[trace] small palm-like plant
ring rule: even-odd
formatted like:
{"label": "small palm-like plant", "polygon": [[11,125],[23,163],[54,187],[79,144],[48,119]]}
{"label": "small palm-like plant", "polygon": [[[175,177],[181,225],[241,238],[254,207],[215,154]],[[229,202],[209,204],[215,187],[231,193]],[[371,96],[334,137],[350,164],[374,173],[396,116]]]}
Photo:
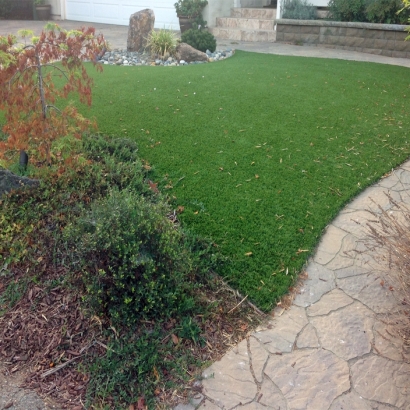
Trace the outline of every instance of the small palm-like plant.
{"label": "small palm-like plant", "polygon": [[175,35],[171,30],[166,30],[165,28],[160,30],[152,30],[147,39],[147,43],[146,48],[149,48],[152,54],[158,55],[162,57],[168,56],[174,54],[177,42],[177,39]]}

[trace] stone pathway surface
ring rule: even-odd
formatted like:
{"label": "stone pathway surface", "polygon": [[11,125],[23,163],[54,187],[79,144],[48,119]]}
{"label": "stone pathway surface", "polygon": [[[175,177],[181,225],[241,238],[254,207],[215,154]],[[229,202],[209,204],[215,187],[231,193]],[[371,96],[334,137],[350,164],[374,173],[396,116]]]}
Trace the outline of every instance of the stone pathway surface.
{"label": "stone pathway surface", "polygon": [[188,410],[196,408],[202,410],[233,409],[260,410],[264,409],[289,410],[366,410],[410,409],[410,352],[404,349],[401,339],[394,336],[394,332],[389,329],[388,319],[399,309],[398,303],[388,288],[382,284],[369,252],[360,253],[365,250],[363,241],[367,236],[363,224],[374,218],[369,210],[378,211],[377,205],[386,210],[392,207],[386,193],[390,194],[397,202],[410,204],[410,160],[377,184],[367,189],[341,211],[339,215],[327,228],[312,259],[308,263],[306,270],[308,278],[303,284],[290,309],[276,309],[274,318],[263,328],[258,329],[217,362],[203,372],[202,393],[194,397],[199,405],[190,404],[177,406],[176,410]]}

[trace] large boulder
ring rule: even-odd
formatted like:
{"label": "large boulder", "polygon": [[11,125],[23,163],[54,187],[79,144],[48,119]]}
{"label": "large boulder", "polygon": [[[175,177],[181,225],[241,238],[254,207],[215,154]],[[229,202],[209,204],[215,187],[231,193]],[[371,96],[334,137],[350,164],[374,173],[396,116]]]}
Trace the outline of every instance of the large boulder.
{"label": "large boulder", "polygon": [[127,44],[127,50],[130,51],[138,52],[144,49],[147,43],[146,39],[151,31],[154,29],[155,15],[153,10],[149,9],[145,9],[131,15],[129,24]]}
{"label": "large boulder", "polygon": [[185,43],[181,43],[177,46],[176,51],[176,56],[178,60],[183,60],[187,62],[200,61],[208,61],[208,57],[207,54],[200,51]]}
{"label": "large boulder", "polygon": [[0,199],[2,195],[8,193],[13,190],[20,189],[26,187],[31,187],[39,185],[39,181],[25,177],[19,176],[5,169],[0,169]]}

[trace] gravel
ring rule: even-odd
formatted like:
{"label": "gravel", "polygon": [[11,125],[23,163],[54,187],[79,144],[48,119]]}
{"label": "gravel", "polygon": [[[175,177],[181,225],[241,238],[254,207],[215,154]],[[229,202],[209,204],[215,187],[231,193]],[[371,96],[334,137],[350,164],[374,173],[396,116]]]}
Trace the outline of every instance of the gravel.
{"label": "gravel", "polygon": [[[129,52],[125,50],[116,49],[111,51],[107,51],[98,61],[99,63],[108,65],[129,66],[179,66],[193,64],[205,64],[208,62],[196,61],[189,63],[183,60],[178,60],[173,57],[158,58],[152,57],[149,53]],[[236,51],[231,49],[227,49],[225,50],[218,50],[214,52],[206,51],[209,63],[223,60],[232,56]]]}

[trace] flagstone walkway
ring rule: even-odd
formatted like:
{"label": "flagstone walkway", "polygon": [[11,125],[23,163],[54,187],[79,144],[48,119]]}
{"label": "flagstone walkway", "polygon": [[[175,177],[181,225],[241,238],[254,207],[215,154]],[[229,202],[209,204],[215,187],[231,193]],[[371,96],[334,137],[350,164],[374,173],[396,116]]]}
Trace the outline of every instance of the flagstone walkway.
{"label": "flagstone walkway", "polygon": [[189,410],[197,407],[201,410],[232,409],[260,410],[265,409],[290,410],[367,410],[410,409],[410,351],[405,350],[401,339],[396,337],[388,322],[400,306],[374,267],[374,261],[364,245],[363,240],[367,237],[364,224],[374,218],[369,210],[378,211],[377,204],[388,211],[392,206],[385,193],[389,193],[397,202],[410,204],[410,160],[377,184],[367,189],[341,211],[338,217],[327,227],[314,256],[309,262],[306,271],[308,276],[289,310],[276,309],[274,318],[263,328],[258,329],[217,362],[203,372],[202,394],[194,395],[192,404],[177,406],[176,410]]}

